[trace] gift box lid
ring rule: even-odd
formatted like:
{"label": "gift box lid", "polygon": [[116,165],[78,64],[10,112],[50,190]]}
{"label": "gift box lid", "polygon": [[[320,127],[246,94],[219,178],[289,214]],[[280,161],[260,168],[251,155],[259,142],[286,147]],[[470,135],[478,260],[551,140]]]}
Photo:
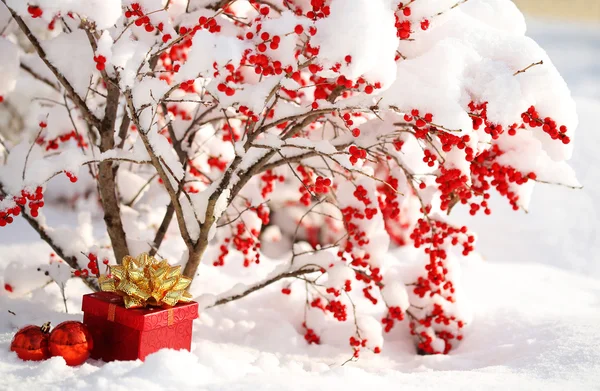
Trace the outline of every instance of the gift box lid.
{"label": "gift box lid", "polygon": [[167,308],[163,307],[134,308],[130,309],[125,308],[123,298],[117,294],[109,292],[98,292],[89,294],[83,296],[82,307],[84,313],[95,316],[104,317],[109,321],[115,322],[137,330],[144,331],[151,330],[172,325],[187,320],[192,320],[198,318],[198,303],[194,302],[180,303],[175,306]]}

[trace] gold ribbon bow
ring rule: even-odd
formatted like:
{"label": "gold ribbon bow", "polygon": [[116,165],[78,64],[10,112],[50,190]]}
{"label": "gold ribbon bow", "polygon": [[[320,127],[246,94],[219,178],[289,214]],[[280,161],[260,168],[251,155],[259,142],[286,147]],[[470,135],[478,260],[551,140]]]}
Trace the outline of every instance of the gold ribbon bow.
{"label": "gold ribbon bow", "polygon": [[101,291],[114,292],[120,294],[124,299],[125,308],[137,308],[151,306],[160,306],[164,305],[173,306],[179,302],[190,302],[192,297],[185,289],[191,284],[191,279],[181,275],[181,266],[170,266],[166,260],[159,261],[145,253],[135,258],[128,256],[124,257],[121,265],[110,266],[110,276],[103,275],[99,279]]}

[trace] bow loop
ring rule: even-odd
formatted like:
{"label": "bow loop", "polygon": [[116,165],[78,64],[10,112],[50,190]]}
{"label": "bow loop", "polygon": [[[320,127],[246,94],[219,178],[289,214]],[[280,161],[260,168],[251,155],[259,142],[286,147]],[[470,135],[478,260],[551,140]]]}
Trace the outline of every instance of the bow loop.
{"label": "bow loop", "polygon": [[191,302],[191,296],[186,290],[191,283],[191,279],[181,275],[181,266],[170,266],[166,260],[159,261],[145,253],[135,258],[128,256],[124,257],[121,265],[109,266],[110,274],[106,276],[101,276],[99,280],[101,291],[114,292],[124,297],[125,308],[137,308],[151,306],[173,306],[180,302]]}

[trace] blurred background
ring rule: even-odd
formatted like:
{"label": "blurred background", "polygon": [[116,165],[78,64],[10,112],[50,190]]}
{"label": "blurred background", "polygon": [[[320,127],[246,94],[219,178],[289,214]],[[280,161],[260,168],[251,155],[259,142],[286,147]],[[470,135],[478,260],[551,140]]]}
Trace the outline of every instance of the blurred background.
{"label": "blurred background", "polygon": [[600,0],[512,0],[526,15],[539,16],[557,18],[565,20],[580,20],[594,22],[600,22]]}
{"label": "blurred background", "polygon": [[479,235],[477,247],[484,258],[491,261],[520,263],[525,262],[539,263],[600,279],[600,124],[598,120],[600,113],[600,0],[512,0],[525,13],[527,24],[527,35],[535,40],[547,53],[565,80],[577,105],[579,125],[575,131],[573,156],[569,163],[574,169],[583,188],[577,190],[555,185],[537,184],[532,199],[528,212],[512,212],[506,201],[498,198],[494,200],[492,217],[484,219],[481,215],[469,220],[468,211],[460,210],[456,215]]}

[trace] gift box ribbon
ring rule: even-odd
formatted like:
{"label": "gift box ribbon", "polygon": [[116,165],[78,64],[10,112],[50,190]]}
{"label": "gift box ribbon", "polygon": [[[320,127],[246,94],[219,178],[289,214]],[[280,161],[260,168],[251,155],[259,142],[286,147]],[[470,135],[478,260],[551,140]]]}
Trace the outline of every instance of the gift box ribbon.
{"label": "gift box ribbon", "polygon": [[[115,322],[116,310],[117,306],[118,305],[110,303],[108,309],[107,320],[111,322]],[[174,312],[172,308],[168,308],[167,311],[167,325],[171,327],[174,323]]]}
{"label": "gift box ribbon", "polygon": [[108,311],[107,319],[112,322],[116,321],[115,320],[116,308],[117,307],[116,304],[111,304],[113,303],[109,304]]}
{"label": "gift box ribbon", "polygon": [[[136,258],[129,256],[124,257],[122,265],[109,266],[110,274],[99,277],[101,291],[114,292],[122,296],[126,308],[141,308],[151,306],[173,306],[180,302],[190,302],[192,297],[186,289],[191,284],[191,279],[181,275],[181,266],[170,266],[166,260],[159,261],[145,253]],[[109,317],[111,312],[109,307]]]}

